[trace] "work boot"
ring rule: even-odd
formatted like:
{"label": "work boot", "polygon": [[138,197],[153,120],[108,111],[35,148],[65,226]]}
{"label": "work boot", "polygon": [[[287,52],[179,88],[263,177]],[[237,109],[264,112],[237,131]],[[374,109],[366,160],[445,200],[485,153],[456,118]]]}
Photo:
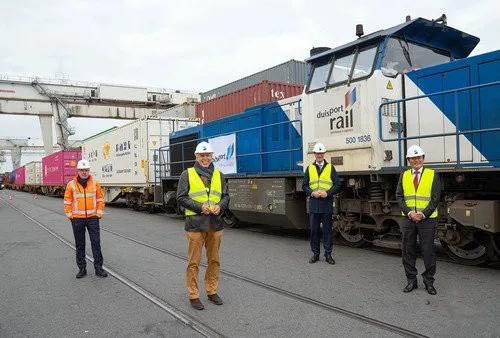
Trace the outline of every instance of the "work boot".
{"label": "work boot", "polygon": [[415,281],[409,281],[405,288],[403,290],[404,293],[407,293],[413,291],[413,290],[418,288],[418,285],[417,280],[413,280]]}
{"label": "work boot", "polygon": [[79,279],[87,275],[87,273],[86,268],[81,268],[77,274],[76,273],[76,278]]}
{"label": "work boot", "polygon": [[311,263],[312,264],[317,262],[318,260],[319,262],[319,254],[315,254],[310,258],[309,263]]}
{"label": "work boot", "polygon": [[335,264],[335,261],[331,255],[326,255],[325,258],[327,263],[333,265]]}
{"label": "work boot", "polygon": [[432,283],[424,283],[425,285],[426,291],[431,295],[436,295],[437,293],[437,292]]}
{"label": "work boot", "polygon": [[204,308],[204,307],[199,298],[195,299],[190,299],[190,303],[193,308],[199,310],[203,310]]}
{"label": "work boot", "polygon": [[208,300],[217,305],[222,305],[223,303],[222,299],[216,294],[212,294],[214,295],[208,295]]}
{"label": "work boot", "polygon": [[107,277],[109,275],[101,268],[96,268],[95,271],[95,275],[103,278]]}

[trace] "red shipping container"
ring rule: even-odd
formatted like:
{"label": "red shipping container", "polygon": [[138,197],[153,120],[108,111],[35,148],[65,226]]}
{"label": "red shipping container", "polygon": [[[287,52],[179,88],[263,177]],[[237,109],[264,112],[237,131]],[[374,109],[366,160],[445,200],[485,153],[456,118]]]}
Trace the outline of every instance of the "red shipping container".
{"label": "red shipping container", "polygon": [[196,104],[196,117],[206,122],[216,120],[243,112],[247,108],[283,99],[294,96],[299,95],[303,92],[304,85],[265,81],[263,81],[258,84],[247,87],[226,95],[222,96],[200,103]]}
{"label": "red shipping container", "polygon": [[24,166],[16,169],[16,173],[15,184],[18,185],[24,185],[25,183],[25,168]]}
{"label": "red shipping container", "polygon": [[78,162],[81,158],[81,150],[77,149],[67,149],[69,150],[64,150],[54,153],[42,158],[42,184],[45,186],[64,186],[72,179],[76,176],[77,172],[76,167]]}

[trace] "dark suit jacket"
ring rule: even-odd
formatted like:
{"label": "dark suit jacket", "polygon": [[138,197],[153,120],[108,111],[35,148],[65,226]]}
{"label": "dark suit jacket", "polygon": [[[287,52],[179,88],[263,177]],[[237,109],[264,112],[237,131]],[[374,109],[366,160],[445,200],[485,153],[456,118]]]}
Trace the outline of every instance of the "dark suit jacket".
{"label": "dark suit jacket", "polygon": [[[439,174],[435,172],[432,188],[431,195],[431,200],[426,208],[422,212],[426,218],[430,218],[429,217],[439,205],[441,192],[441,184]],[[407,206],[404,199],[403,187],[402,180],[404,172],[409,169],[404,169],[400,175],[398,184],[396,192],[396,197],[398,201],[399,206],[402,212],[407,215],[412,209]],[[422,175],[427,168],[423,167]]]}
{"label": "dark suit jacket", "polygon": [[[306,169],[303,184],[303,191],[305,192],[306,196],[310,197],[309,202],[309,213],[333,213],[333,199],[334,195],[338,193],[341,189],[341,183],[334,167],[332,165],[331,178],[334,184],[327,192],[326,190],[327,196],[326,198],[315,198],[311,196],[312,191],[309,186],[310,181],[308,168]],[[325,164],[320,171],[315,161],[315,164],[319,176],[321,173],[326,166],[327,162],[325,159]]]}

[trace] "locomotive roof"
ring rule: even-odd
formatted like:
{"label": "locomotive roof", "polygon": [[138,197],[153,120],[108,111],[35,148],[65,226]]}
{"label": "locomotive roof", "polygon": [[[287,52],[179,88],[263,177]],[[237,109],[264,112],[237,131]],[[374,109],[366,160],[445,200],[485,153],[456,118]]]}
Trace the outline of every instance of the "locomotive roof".
{"label": "locomotive roof", "polygon": [[399,37],[403,37],[411,41],[424,45],[444,50],[450,51],[452,57],[458,59],[467,57],[479,42],[479,38],[448,26],[422,18],[417,18],[385,30],[380,30],[370,34],[365,35],[354,41],[312,56],[304,61],[308,62],[323,58],[358,45],[367,44],[378,38],[389,36]]}

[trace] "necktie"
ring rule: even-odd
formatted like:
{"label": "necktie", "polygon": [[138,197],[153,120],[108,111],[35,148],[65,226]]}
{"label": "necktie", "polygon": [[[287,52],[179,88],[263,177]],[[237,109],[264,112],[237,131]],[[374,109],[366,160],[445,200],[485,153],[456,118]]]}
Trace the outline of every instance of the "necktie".
{"label": "necktie", "polygon": [[415,190],[416,192],[419,184],[419,171],[417,171],[416,170],[415,175],[413,182]]}

